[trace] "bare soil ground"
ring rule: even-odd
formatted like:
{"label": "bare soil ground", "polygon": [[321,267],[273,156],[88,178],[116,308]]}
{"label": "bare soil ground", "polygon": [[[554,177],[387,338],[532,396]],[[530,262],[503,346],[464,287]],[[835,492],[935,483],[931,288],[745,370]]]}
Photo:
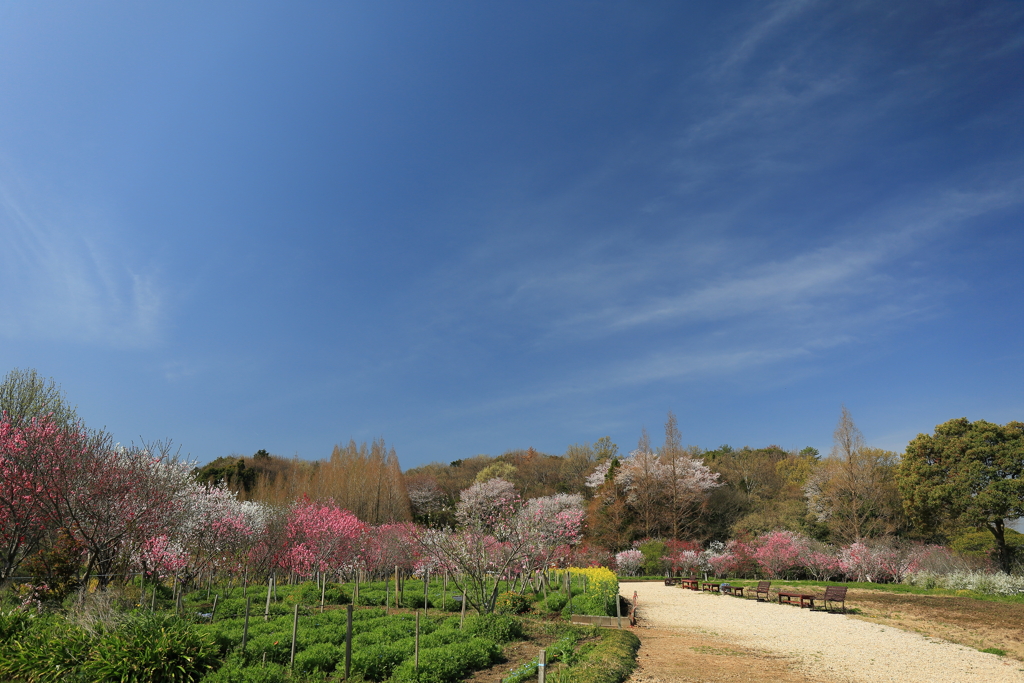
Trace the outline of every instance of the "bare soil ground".
{"label": "bare soil ground", "polygon": [[642,641],[638,657],[638,668],[630,678],[628,683],[709,683],[730,682],[817,683],[826,679],[808,676],[796,669],[796,660],[737,644],[727,637],[679,629],[645,628],[643,624],[635,631]]}
{"label": "bare soil ground", "polygon": [[[624,584],[623,594],[639,591],[640,667],[628,683],[663,683],[719,681],[898,682],[961,681],[965,683],[1024,682],[1024,667],[1020,660],[1024,605],[991,602],[964,597],[947,598],[857,590],[849,593],[847,605],[860,613],[848,616],[691,591],[654,584]],[[1007,650],[1006,658],[977,651],[988,646]]]}
{"label": "bare soil ground", "polygon": [[1004,650],[1008,656],[1024,662],[1024,604],[1014,604],[980,600],[968,597],[946,597],[888,593],[883,591],[863,590],[850,590],[848,604],[858,609],[858,618],[919,633],[927,637],[940,639],[977,649],[996,648]]}

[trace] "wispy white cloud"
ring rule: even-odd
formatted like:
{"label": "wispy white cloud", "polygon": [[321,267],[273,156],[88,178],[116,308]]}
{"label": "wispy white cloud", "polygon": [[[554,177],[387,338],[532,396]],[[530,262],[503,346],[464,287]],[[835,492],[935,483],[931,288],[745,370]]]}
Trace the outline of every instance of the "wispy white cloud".
{"label": "wispy white cloud", "polygon": [[781,30],[791,21],[815,4],[814,0],[781,0],[766,6],[755,20],[730,47],[714,70],[717,75],[749,60],[757,49],[771,36]]}
{"label": "wispy white cloud", "polygon": [[164,297],[153,274],[141,271],[139,264],[128,263],[122,255],[126,251],[104,240],[101,230],[94,229],[93,219],[82,215],[78,225],[75,218],[44,218],[11,190],[10,183],[0,182],[0,285],[5,293],[0,300],[0,336],[19,339],[53,339],[92,343],[122,348],[151,345],[159,338],[163,317]]}

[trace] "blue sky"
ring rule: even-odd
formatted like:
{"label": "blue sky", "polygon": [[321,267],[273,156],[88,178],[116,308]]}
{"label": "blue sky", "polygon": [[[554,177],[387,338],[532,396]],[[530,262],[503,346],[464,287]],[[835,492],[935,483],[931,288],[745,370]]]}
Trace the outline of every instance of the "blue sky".
{"label": "blue sky", "polygon": [[800,2],[769,3],[279,3],[6,3],[0,15],[0,369],[32,367],[58,380],[89,426],[107,428],[122,441],[171,438],[198,461],[260,449],[312,459],[328,456],[334,443],[385,437],[406,467],[529,446],[551,453],[606,435],[629,450],[645,425],[657,443],[667,410],[675,411],[686,443],[828,448],[843,403],[871,444],[896,450],[946,419],[1024,420],[1024,228],[1024,3]]}

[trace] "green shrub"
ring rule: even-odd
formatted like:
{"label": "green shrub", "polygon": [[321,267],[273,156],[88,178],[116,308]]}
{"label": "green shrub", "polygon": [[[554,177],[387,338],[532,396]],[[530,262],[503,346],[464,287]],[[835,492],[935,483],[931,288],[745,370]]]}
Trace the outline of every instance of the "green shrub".
{"label": "green shrub", "polygon": [[219,670],[209,674],[202,679],[202,683],[286,683],[289,678],[287,667],[280,664],[268,663],[266,667],[259,666],[241,666],[237,664],[227,664]]}
{"label": "green shrub", "polygon": [[339,662],[344,663],[344,647],[328,643],[317,643],[297,653],[295,659],[295,670],[301,673],[306,673],[314,671],[331,672],[336,668]]}
{"label": "green shrub", "polygon": [[477,616],[467,617],[465,624],[465,632],[487,638],[498,643],[506,643],[523,637],[523,626],[521,620],[508,615],[486,614]]}
{"label": "green shrub", "polygon": [[[299,587],[298,596],[298,600],[300,604],[312,606],[321,604],[321,588],[314,582],[305,582]],[[350,603],[350,596],[346,594],[341,585],[334,583],[328,582],[325,590],[323,594],[325,604],[332,605],[338,605]],[[359,600],[362,602],[362,593]],[[295,603],[294,599],[289,602]]]}
{"label": "green shrub", "polygon": [[[594,594],[589,594],[585,595],[574,595],[572,601],[572,613],[576,614],[606,616],[615,616],[615,605],[614,600],[609,600],[606,596]],[[568,616],[568,603],[562,613]]]}
{"label": "green shrub", "polygon": [[665,542],[656,539],[652,539],[640,544],[638,548],[643,555],[644,559],[642,566],[642,570],[645,575],[659,576],[665,571],[665,567],[663,559],[668,552],[668,548]]}
{"label": "green shrub", "polygon": [[414,653],[414,644],[412,638],[407,640],[394,643],[382,643],[358,648],[353,652],[352,661],[352,669],[368,680],[378,682],[387,680],[399,664]]}
{"label": "green shrub", "polygon": [[45,683],[62,681],[68,678],[68,673],[76,671],[80,665],[88,659],[93,639],[87,632],[56,615],[46,615],[22,621],[20,617],[8,618],[9,623],[17,622],[17,638],[0,640],[0,680],[21,680]]}
{"label": "green shrub", "polygon": [[19,610],[9,610],[11,611],[0,612],[0,642],[8,641],[24,631],[28,630],[34,617],[25,611]]}
{"label": "green shrub", "polygon": [[104,633],[88,659],[79,668],[87,680],[133,682],[165,681],[169,683],[198,681],[216,665],[216,647],[212,641],[192,625],[171,615],[156,614],[129,619],[118,629]]}
{"label": "green shrub", "polygon": [[545,603],[549,611],[554,612],[561,612],[565,607],[567,603],[567,596],[563,593],[551,593],[548,597]]}
{"label": "green shrub", "polygon": [[503,592],[497,598],[495,604],[495,609],[498,614],[522,614],[529,611],[531,605],[527,597],[520,593],[508,592]]}
{"label": "green shrub", "polygon": [[[402,607],[409,609],[422,609],[424,606],[424,595],[422,591],[415,592],[407,589],[402,595],[400,603]],[[431,596],[431,599],[427,601],[427,607],[434,607],[434,600],[440,600],[440,593]]]}
{"label": "green shrub", "polygon": [[246,648],[246,655],[253,661],[262,661],[262,656],[266,653],[266,661],[282,664],[287,664],[290,660],[290,632],[287,636],[283,630],[276,633],[269,633],[259,635],[250,639]]}
{"label": "green shrub", "polygon": [[467,642],[455,643],[442,647],[421,650],[418,671],[415,669],[413,660],[408,659],[397,668],[393,675],[393,681],[417,681],[421,683],[454,683],[463,679],[471,672],[488,667],[500,660],[501,656],[500,648],[492,641],[484,638],[474,638]]}

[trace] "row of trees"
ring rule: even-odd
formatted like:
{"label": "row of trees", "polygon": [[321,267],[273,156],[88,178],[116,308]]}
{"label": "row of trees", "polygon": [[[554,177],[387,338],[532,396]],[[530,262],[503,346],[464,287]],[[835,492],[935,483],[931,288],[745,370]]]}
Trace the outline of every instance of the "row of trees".
{"label": "row of trees", "polygon": [[[337,467],[339,446],[329,462],[307,463],[257,453],[246,471],[253,484],[235,487],[245,497],[282,503],[302,494],[359,509],[359,516],[378,523],[410,519],[433,528],[454,527],[460,491],[498,476],[513,484],[524,500],[561,493],[584,497],[587,542],[617,551],[639,539],[652,537],[708,543],[713,540],[749,539],[780,528],[838,545],[895,537],[944,544],[976,528],[990,530],[1000,567],[1008,568],[1013,560],[1004,520],[1021,516],[1020,473],[1023,460],[1019,422],[998,426],[982,421],[954,420],[939,426],[933,435],[922,435],[909,445],[906,455],[868,446],[844,406],[835,431],[833,448],[824,458],[813,447],[791,452],[776,446],[734,449],[726,445],[710,451],[683,444],[675,416],[669,413],[663,443],[655,448],[644,431],[635,449],[624,455],[608,437],[569,447],[564,455],[551,455],[528,449],[422,466],[398,475],[397,459],[377,441],[371,447],[348,445],[343,467]],[[199,472],[212,480],[243,480],[238,473],[246,459],[234,457],[225,469],[221,459]],[[389,517],[374,516],[380,491],[387,491]],[[352,481],[385,482],[383,486],[351,486]],[[347,497],[344,482],[356,495]]]}
{"label": "row of trees", "polygon": [[[45,579],[51,594],[97,579],[100,586],[136,575],[164,578],[172,575],[185,584],[205,576],[227,574],[246,581],[282,571],[297,576],[365,573],[384,577],[397,569],[407,575],[417,571],[449,571],[477,609],[488,612],[494,608],[498,585],[490,577],[528,574],[562,559],[582,539],[583,496],[562,494],[524,499],[509,481],[491,476],[460,491],[454,528],[430,529],[395,519],[408,515],[408,501],[395,455],[379,440],[369,447],[336,448],[331,460],[306,470],[282,468],[273,479],[257,465],[254,485],[247,489],[245,476],[234,480],[237,490],[209,481],[163,444],[124,447],[104,433],[85,429],[54,383],[31,372],[14,371],[6,377],[0,392],[0,586],[25,567]],[[227,468],[237,474],[246,470],[228,462]],[[267,463],[275,460],[266,454],[253,459]],[[245,499],[262,494],[264,500]]]}
{"label": "row of trees", "polygon": [[[402,475],[395,452],[381,441],[335,448],[330,460],[312,463],[278,458],[262,451],[251,458],[231,456],[194,471],[164,444],[124,447],[103,433],[85,430],[54,383],[29,372],[13,371],[0,386],[0,551],[0,582],[24,562],[81,564],[85,578],[97,573],[102,580],[136,570],[193,576],[214,570],[248,573],[377,570],[421,560],[427,565],[475,576],[527,571],[553,561],[582,540],[615,552],[642,538],[659,537],[675,543],[744,542],[780,530],[844,547],[879,539],[945,540],[969,528],[988,528],[997,544],[999,564],[1007,570],[1012,560],[1004,521],[1024,514],[1024,425],[954,420],[912,441],[904,456],[868,447],[844,407],[830,455],[822,459],[814,448],[796,452],[775,448],[703,451],[683,444],[675,416],[669,413],[662,445],[655,448],[644,430],[635,450],[623,455],[608,438],[570,448],[564,456],[545,455],[532,449],[420,467]],[[478,605],[491,603],[484,579],[472,587]]]}

